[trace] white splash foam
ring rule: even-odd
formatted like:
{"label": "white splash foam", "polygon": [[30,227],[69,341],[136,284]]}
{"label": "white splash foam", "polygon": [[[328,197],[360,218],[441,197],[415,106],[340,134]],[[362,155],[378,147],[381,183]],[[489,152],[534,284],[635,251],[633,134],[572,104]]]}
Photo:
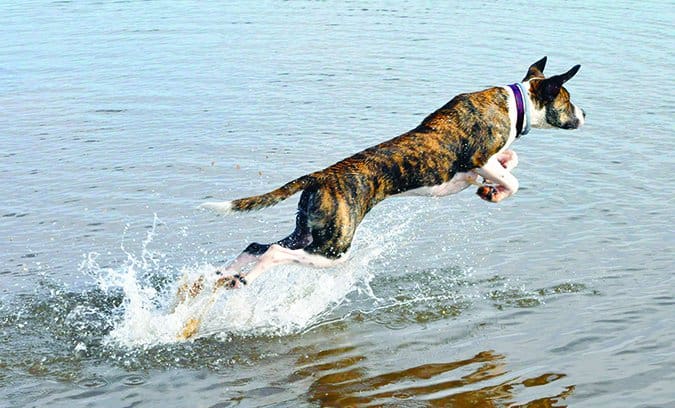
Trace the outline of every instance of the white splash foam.
{"label": "white splash foam", "polygon": [[[196,334],[192,339],[214,335],[227,338],[232,335],[285,335],[300,332],[317,323],[345,300],[352,291],[364,291],[367,295],[372,293],[368,284],[373,276],[368,264],[384,251],[381,234],[362,232],[349,260],[337,267],[329,269],[316,269],[294,265],[279,266],[266,273],[249,286],[235,290],[212,290],[214,283],[219,276],[215,274],[216,266],[210,264],[182,267],[182,277],[171,283],[163,295],[157,292],[146,280],[148,274],[162,273],[156,259],[163,255],[147,249],[155,235],[154,228],[144,241],[141,255],[137,257],[130,253],[122,245],[122,249],[127,255],[127,261],[121,267],[102,269],[97,266],[95,253],[88,254],[80,267],[97,277],[99,287],[105,291],[120,287],[124,293],[122,312],[114,328],[105,338],[105,343],[131,347],[144,347],[181,341],[179,335],[190,318],[201,317],[201,324]],[[205,276],[204,289],[195,298],[183,304],[175,306],[178,287],[185,282],[193,282],[201,276]]]}
{"label": "white splash foam", "polygon": [[[318,270],[294,266],[278,267],[263,276],[250,286],[237,290],[211,290],[217,277],[213,264],[184,269],[184,277],[169,290],[169,296],[156,307],[157,293],[153,290],[143,286],[133,268],[110,274],[104,279],[107,283],[122,287],[125,294],[124,313],[116,327],[108,335],[106,341],[128,347],[147,346],[181,341],[179,336],[187,320],[200,316],[202,322],[194,338],[216,335],[226,337],[230,335],[284,335],[298,332],[312,324],[321,316],[340,304],[349,293],[368,283],[371,277],[366,262],[359,262],[328,270]],[[202,292],[192,300],[172,310],[177,288],[184,279],[190,283],[203,274],[206,278]]]}
{"label": "white splash foam", "polygon": [[[207,263],[182,267],[181,276],[159,293],[148,282],[148,275],[165,275],[159,261],[164,255],[148,248],[156,235],[154,225],[142,244],[141,254],[137,257],[121,245],[128,259],[121,267],[102,269],[97,265],[95,252],[86,256],[80,267],[97,278],[99,287],[105,291],[120,288],[124,291],[123,303],[114,328],[104,339],[105,343],[129,347],[144,347],[181,341],[180,334],[189,318],[201,317],[201,323],[193,339],[208,336],[217,336],[226,338],[230,336],[283,335],[298,333],[334,317],[329,314],[345,300],[350,293],[358,291],[377,301],[369,285],[373,276],[371,263],[400,244],[400,236],[409,239],[409,223],[416,218],[410,214],[420,211],[411,203],[377,222],[377,231],[363,225],[356,234],[349,261],[330,269],[316,269],[294,265],[278,266],[264,274],[249,286],[235,290],[212,290],[214,283],[219,276],[215,274],[216,266]],[[193,282],[201,276],[205,276],[204,289],[193,299],[176,307],[176,294],[179,286],[186,282]]]}

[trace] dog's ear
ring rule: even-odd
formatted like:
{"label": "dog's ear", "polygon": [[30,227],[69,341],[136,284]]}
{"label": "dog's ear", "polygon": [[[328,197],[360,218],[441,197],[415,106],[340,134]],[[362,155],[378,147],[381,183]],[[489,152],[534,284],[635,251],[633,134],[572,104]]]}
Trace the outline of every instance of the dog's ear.
{"label": "dog's ear", "polygon": [[564,83],[573,77],[580,69],[580,65],[576,65],[565,73],[551,77],[547,79],[544,79],[538,87],[538,94],[541,100],[545,102],[549,102],[556,98],[560,91]]}
{"label": "dog's ear", "polygon": [[523,80],[523,82],[536,77],[540,78],[544,78],[543,72],[547,61],[547,57],[545,55],[544,57],[530,66]]}
{"label": "dog's ear", "polygon": [[568,71],[566,73],[559,75],[561,77],[562,83],[563,84],[576,75],[576,74],[579,70],[581,66],[577,64]]}

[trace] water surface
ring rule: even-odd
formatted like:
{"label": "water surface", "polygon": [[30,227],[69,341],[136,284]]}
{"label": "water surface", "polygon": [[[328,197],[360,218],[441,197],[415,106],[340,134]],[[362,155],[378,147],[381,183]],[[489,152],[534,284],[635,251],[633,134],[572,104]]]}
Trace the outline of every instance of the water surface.
{"label": "water surface", "polygon": [[[446,4],[366,2],[213,4],[200,2],[101,2],[37,1],[0,4],[0,173],[2,177],[0,275],[0,399],[10,406],[323,406],[376,405],[415,406],[675,406],[673,255],[673,137],[673,6],[667,2],[578,2],[523,4]],[[262,212],[225,218],[194,209],[203,200],[234,198],[262,192],[412,128],[458,93],[520,81],[530,63],[548,54],[547,74],[558,74],[579,63],[583,69],[568,85],[574,101],[587,111],[587,125],[579,131],[534,130],[513,146],[520,155],[518,194],[497,206],[482,202],[470,190],[445,199],[411,198],[386,200],[369,214],[357,235],[352,260],[337,269],[319,271],[293,266],[277,268],[245,290],[219,295],[195,341],[176,342],[174,327],[182,321],[170,313],[173,295],[182,278],[213,270],[251,242],[278,239],[292,230],[295,198]]]}

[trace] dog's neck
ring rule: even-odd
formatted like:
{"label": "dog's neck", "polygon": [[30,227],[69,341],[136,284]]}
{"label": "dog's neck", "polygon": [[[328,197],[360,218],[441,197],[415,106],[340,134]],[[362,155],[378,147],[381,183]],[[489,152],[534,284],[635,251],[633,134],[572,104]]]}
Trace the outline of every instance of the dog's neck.
{"label": "dog's neck", "polygon": [[531,126],[531,105],[529,93],[526,89],[529,88],[520,83],[510,84],[509,87],[513,93],[515,99],[516,113],[516,138],[517,138],[530,132]]}
{"label": "dog's neck", "polygon": [[527,101],[527,110],[529,113],[530,124],[531,128],[546,129],[554,127],[546,121],[546,110],[542,104],[536,102],[535,98],[532,91],[532,81],[542,80],[544,77],[535,77],[518,84],[525,90],[523,95]]}

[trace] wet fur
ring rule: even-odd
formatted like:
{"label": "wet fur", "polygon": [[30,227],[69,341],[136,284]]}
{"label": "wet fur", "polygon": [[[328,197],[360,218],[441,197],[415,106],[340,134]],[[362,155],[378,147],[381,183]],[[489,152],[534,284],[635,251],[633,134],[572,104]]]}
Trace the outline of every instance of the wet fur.
{"label": "wet fur", "polygon": [[[298,207],[295,232],[274,244],[251,243],[227,269],[235,274],[246,264],[265,260],[264,265],[256,265],[249,278],[254,279],[267,267],[286,262],[298,262],[314,265],[331,265],[323,260],[338,260],[349,250],[358,225],[373,207],[385,198],[425,187],[437,187],[449,182],[458,174],[479,174],[494,184],[480,187],[477,192],[480,197],[488,201],[497,202],[517,192],[518,183],[500,157],[498,164],[495,159],[512,141],[514,134],[511,94],[505,87],[494,87],[477,92],[461,94],[427,117],[415,128],[399,136],[369,148],[319,171],[300,177],[269,193],[222,203],[206,203],[207,208],[232,211],[251,211],[272,205],[302,190]],[[584,112],[571,104],[568,92],[561,85],[578,72],[578,65],[566,73],[546,79],[542,73],[546,62],[545,57],[529,68],[523,83],[527,87],[533,112],[533,127],[577,128],[584,122],[577,112]],[[230,276],[225,286],[236,287],[241,283]],[[467,181],[458,191],[469,185]]]}
{"label": "wet fur", "polygon": [[[458,95],[444,106],[424,119],[418,127],[395,138],[364,150],[325,169],[302,177],[267,195],[232,201],[233,210],[245,211],[259,208],[281,200],[290,193],[303,188],[298,209],[296,234],[282,244],[286,247],[302,247],[309,253],[322,255],[331,258],[338,258],[348,250],[357,227],[369,211],[378,203],[387,197],[425,186],[436,186],[450,181],[455,174],[484,166],[489,158],[501,150],[507,142],[511,126],[508,113],[507,91],[499,86],[479,92]],[[247,251],[257,254],[267,249],[263,244],[252,244]],[[312,241],[303,247],[307,241]]]}
{"label": "wet fur", "polygon": [[[272,244],[251,243],[227,268],[228,275],[216,280],[212,291],[222,288],[236,288],[251,282],[270,267],[284,263],[295,262],[317,267],[333,266],[345,259],[358,225],[374,206],[389,196],[421,193],[441,196],[458,192],[475,183],[476,177],[481,176],[488,184],[479,186],[477,193],[484,201],[499,202],[518,191],[518,181],[509,171],[518,164],[517,155],[511,150],[505,150],[517,136],[515,121],[515,101],[507,87],[494,87],[478,92],[461,94],[424,119],[419,126],[397,137],[369,148],[319,171],[298,178],[266,194],[226,202],[206,203],[202,206],[221,212],[255,210],[275,204],[302,190],[296,220],[296,228],[289,236]],[[531,102],[531,126],[573,129],[583,125],[585,113],[570,102],[569,93],[561,85],[578,72],[578,65],[561,75],[545,78],[543,72],[546,61],[546,57],[529,67],[523,82]],[[177,293],[178,304],[189,302],[204,290],[204,276],[190,284],[181,285]],[[213,305],[212,300],[199,314],[188,319],[177,337],[184,339],[194,336],[205,313]],[[246,274],[240,273],[241,269],[253,262],[253,268]]]}

